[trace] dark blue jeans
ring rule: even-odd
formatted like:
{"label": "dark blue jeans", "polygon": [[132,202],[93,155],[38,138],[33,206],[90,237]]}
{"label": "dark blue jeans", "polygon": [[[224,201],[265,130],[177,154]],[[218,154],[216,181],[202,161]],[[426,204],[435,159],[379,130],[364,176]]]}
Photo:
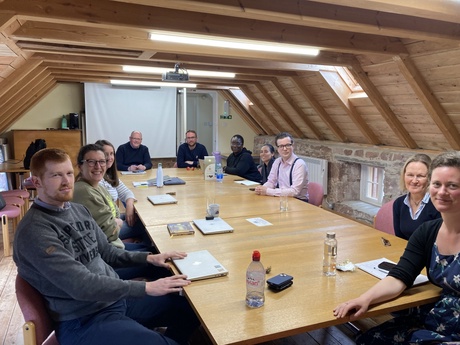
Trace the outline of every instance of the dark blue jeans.
{"label": "dark blue jeans", "polygon": [[[176,294],[167,294],[169,295],[155,297],[147,295],[143,298],[122,300],[96,313],[76,319],[58,323],[56,330],[57,339],[61,345],[98,345],[102,344],[119,345],[129,345],[134,343],[143,344],[168,345],[187,344],[188,339],[199,325],[198,319],[185,298]],[[155,327],[168,327],[164,335],[151,330]]]}

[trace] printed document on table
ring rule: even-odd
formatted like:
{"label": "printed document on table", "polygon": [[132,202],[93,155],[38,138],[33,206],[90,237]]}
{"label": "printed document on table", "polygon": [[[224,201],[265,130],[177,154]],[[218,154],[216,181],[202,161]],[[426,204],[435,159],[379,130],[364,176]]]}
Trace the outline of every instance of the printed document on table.
{"label": "printed document on table", "polygon": [[[379,259],[373,260],[355,264],[357,267],[366,272],[380,279],[382,279],[386,277],[388,273],[388,271],[379,269],[378,266],[381,263],[386,261],[387,262],[394,263],[394,262],[385,258],[381,258]],[[420,274],[415,280],[413,286],[418,285],[424,283],[428,281],[428,277],[424,275]]]}
{"label": "printed document on table", "polygon": [[267,221],[262,218],[258,217],[254,218],[250,218],[246,220],[257,226],[268,226],[273,225],[273,224]]}
{"label": "printed document on table", "polygon": [[260,183],[248,180],[236,180],[233,182],[247,186],[258,185],[260,185]]}

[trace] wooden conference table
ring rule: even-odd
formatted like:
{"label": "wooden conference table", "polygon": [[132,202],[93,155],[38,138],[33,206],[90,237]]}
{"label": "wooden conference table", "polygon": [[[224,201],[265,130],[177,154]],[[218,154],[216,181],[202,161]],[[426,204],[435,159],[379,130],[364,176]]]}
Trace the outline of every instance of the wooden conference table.
{"label": "wooden conference table", "polygon": [[[385,257],[396,262],[406,246],[404,240],[385,234],[367,226],[295,199],[289,200],[289,212],[279,212],[278,198],[256,196],[247,187],[236,184],[233,176],[226,176],[215,199],[220,205],[222,217],[235,229],[234,233],[204,236],[198,231],[193,235],[170,237],[166,227],[167,223],[203,218],[206,205],[204,191],[209,188],[198,172],[165,169],[170,176],[179,176],[188,182],[185,186],[165,186],[162,192],[174,189],[178,201],[176,205],[153,206],[146,200],[146,196],[160,189],[154,187],[133,189],[139,200],[136,204],[137,211],[146,224],[149,234],[160,251],[178,250],[187,252],[208,249],[229,271],[228,276],[193,282],[184,292],[199,316],[212,341],[216,344],[255,344],[346,322],[334,318],[332,310],[337,304],[357,296],[376,283],[378,279],[358,269],[353,272],[338,272],[336,277],[326,277],[322,275],[322,262],[323,242],[327,231],[335,231],[338,241],[338,261],[350,260],[354,263]],[[266,289],[264,306],[257,309],[250,309],[245,306],[245,273],[254,249],[261,251],[261,263],[272,268],[268,278],[279,273],[286,273],[295,277],[293,286],[277,294]],[[436,300],[440,290],[429,283],[409,289],[397,299],[371,308],[365,317],[379,315]],[[259,227],[246,220],[253,217],[261,217],[273,225]],[[391,246],[384,246],[381,239],[382,235],[391,241]],[[129,185],[131,178],[122,178]],[[135,176],[139,181],[146,177]]]}

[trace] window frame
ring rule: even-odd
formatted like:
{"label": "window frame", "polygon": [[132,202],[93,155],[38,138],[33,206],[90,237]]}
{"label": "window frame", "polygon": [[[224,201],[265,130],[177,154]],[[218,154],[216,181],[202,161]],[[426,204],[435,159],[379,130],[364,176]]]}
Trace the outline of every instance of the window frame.
{"label": "window frame", "polygon": [[[384,192],[384,184],[385,172],[384,168],[377,166],[362,164],[361,167],[360,195],[360,200],[367,203],[377,206],[381,206],[383,202]],[[375,186],[376,188],[370,192],[370,188]],[[372,197],[372,193],[376,193],[376,197]],[[377,172],[377,176],[373,175]]]}

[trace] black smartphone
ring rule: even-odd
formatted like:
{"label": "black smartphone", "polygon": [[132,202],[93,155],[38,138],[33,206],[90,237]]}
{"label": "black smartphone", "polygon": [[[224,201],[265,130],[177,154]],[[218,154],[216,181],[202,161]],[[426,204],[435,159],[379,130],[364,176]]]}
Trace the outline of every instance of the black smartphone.
{"label": "black smartphone", "polygon": [[396,264],[384,261],[385,262],[381,262],[377,267],[382,270],[389,271],[395,266],[396,266]]}

